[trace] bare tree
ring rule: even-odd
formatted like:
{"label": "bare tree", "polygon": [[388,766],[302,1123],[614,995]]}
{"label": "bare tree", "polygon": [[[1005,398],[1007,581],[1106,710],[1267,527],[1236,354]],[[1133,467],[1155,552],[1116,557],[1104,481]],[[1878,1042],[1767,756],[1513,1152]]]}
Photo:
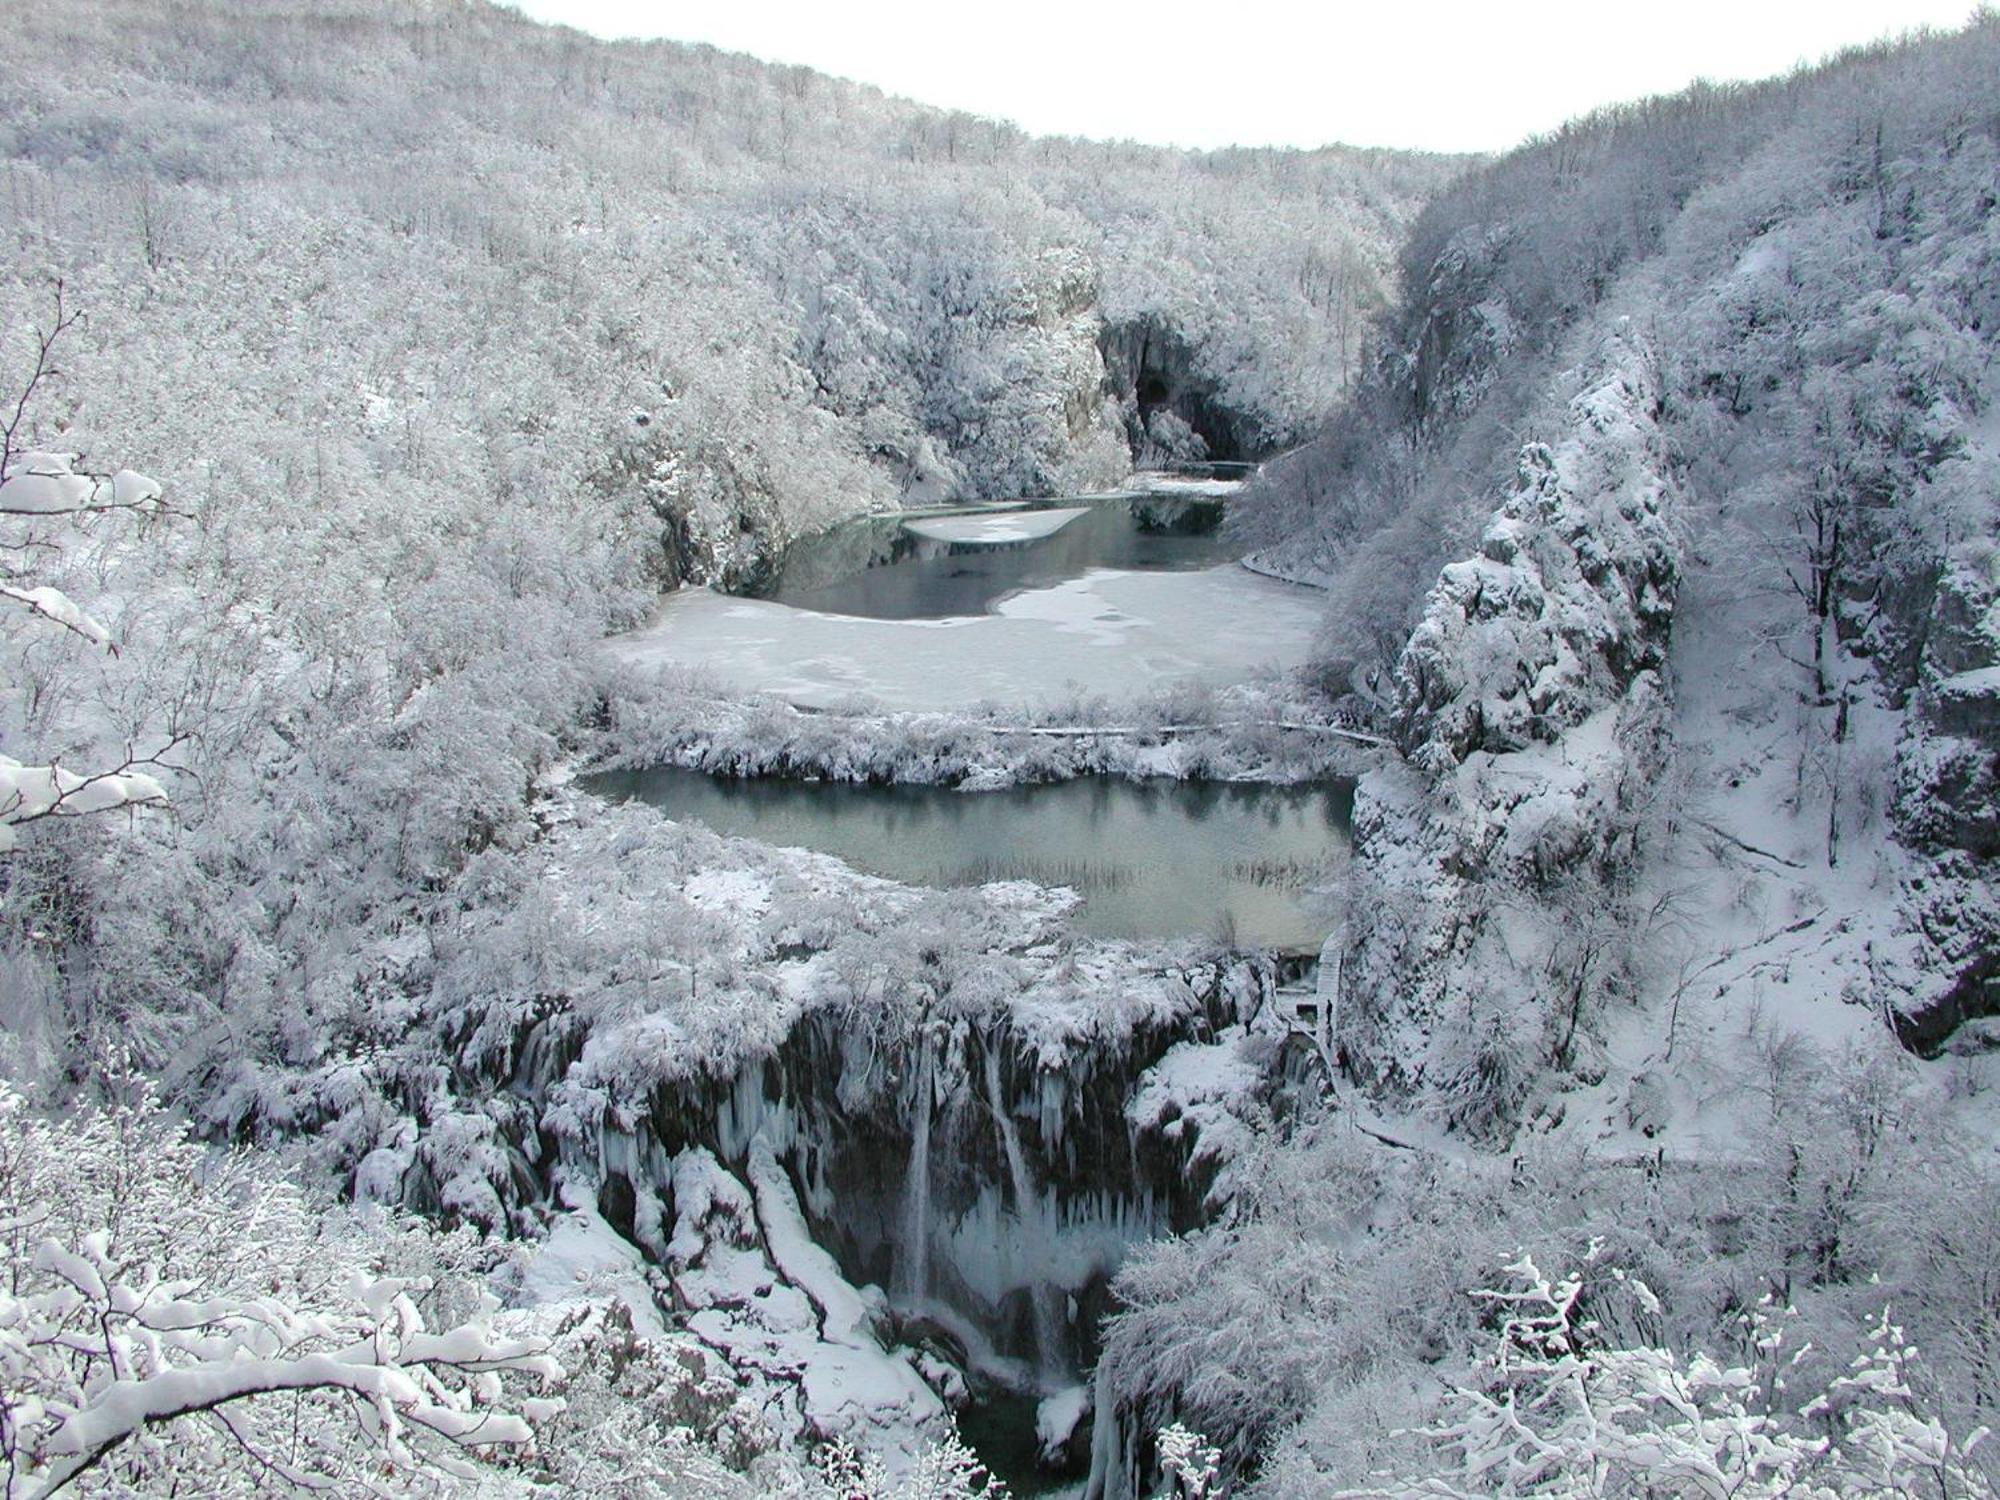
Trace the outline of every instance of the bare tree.
{"label": "bare tree", "polygon": [[[81,312],[68,305],[61,280],[53,287],[53,319],[36,332],[32,367],[0,433],[0,521],[19,527],[13,535],[0,535],[0,596],[21,606],[38,621],[82,639],[92,647],[116,655],[117,648],[108,629],[58,587],[33,582],[38,566],[61,550],[59,542],[35,528],[117,510],[147,515],[163,511],[161,486],[130,469],[106,475],[77,470],[72,455],[36,450],[26,443],[28,414],[37,393],[61,376],[55,357],[57,343],[83,320]],[[130,745],[112,766],[77,773],[54,762],[32,765],[0,755],[0,854],[14,848],[16,827],[54,817],[93,813],[168,800],[165,789],[150,771],[162,767],[175,742],[143,755]]]}

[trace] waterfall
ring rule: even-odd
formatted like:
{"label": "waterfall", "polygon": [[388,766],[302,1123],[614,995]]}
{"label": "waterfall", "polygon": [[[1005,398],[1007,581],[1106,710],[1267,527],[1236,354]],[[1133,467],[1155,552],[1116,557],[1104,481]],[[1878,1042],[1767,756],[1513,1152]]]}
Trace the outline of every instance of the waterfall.
{"label": "waterfall", "polygon": [[933,1056],[927,1035],[919,1037],[920,1051],[912,1123],[912,1148],[902,1207],[901,1241],[896,1256],[893,1279],[896,1295],[908,1305],[917,1305],[929,1295],[930,1189],[930,1148],[934,1106]]}
{"label": "waterfall", "polygon": [[[883,1339],[909,1341],[922,1376],[988,1410],[1007,1452],[1031,1456],[1041,1446],[1032,1396],[1074,1395],[1079,1371],[1097,1362],[1110,1280],[1135,1244],[1206,1223],[1217,1159],[1177,1112],[1133,1109],[1152,1072],[1181,1042],[1211,1042],[1274,1001],[1270,966],[1245,958],[1162,973],[1140,992],[1154,999],[1120,1029],[1070,1039],[1057,1066],[1038,1066],[1039,1038],[1015,1015],[931,1017],[911,1034],[884,1036],[865,1015],[828,1005],[799,1016],[772,1052],[745,1057],[730,1071],[695,1071],[593,1118],[521,1111],[508,1117],[526,1128],[509,1153],[517,1168],[499,1191],[531,1204],[537,1173],[547,1201],[566,1203],[595,1185],[598,1212],[687,1295],[735,1294],[726,1276],[739,1254],[771,1260],[770,1225],[738,1213],[676,1249],[679,1226],[705,1214],[676,1164],[696,1152],[746,1205],[759,1148],[783,1169],[809,1234],[851,1288],[886,1285],[894,1318],[884,1319]],[[1133,1497],[1154,1411],[1126,1404],[1107,1374],[1098,1387],[1094,1463],[1101,1500]],[[585,1026],[529,1025],[518,1043],[518,1087],[554,1088],[589,1040]],[[400,1172],[405,1198],[436,1209],[441,1192],[422,1161]],[[754,1342],[763,1298],[712,1303]]]}
{"label": "waterfall", "polygon": [[[1025,1248],[1032,1224],[1038,1230],[1045,1228],[1045,1213],[1022,1152],[1018,1131],[1001,1089],[999,1047],[990,1045],[985,1052],[985,1074],[989,1104],[1001,1137],[1009,1171],[1020,1238]],[[1058,1377],[1062,1342],[1061,1330],[1043,1268],[1030,1261],[1022,1268],[1030,1301],[1037,1375],[1046,1381]],[[1037,1240],[1050,1241],[1053,1235],[1036,1234]],[[1053,1245],[1044,1243],[1041,1248],[1052,1251]]]}

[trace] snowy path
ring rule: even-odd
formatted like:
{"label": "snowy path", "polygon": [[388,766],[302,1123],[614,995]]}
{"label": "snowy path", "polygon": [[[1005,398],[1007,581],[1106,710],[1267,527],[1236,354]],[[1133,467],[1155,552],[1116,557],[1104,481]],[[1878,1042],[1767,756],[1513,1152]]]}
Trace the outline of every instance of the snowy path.
{"label": "snowy path", "polygon": [[[1677,785],[1668,792],[1674,811],[1654,839],[1642,906],[1652,913],[1638,935],[1652,972],[1651,1003],[1606,1014],[1606,1081],[1568,1096],[1564,1130],[1600,1159],[1729,1163],[1765,1134],[1783,1096],[1839,1061],[1901,1056],[1883,1013],[1880,975],[1910,949],[1898,892],[1907,860],[1893,841],[1884,809],[1859,789],[1888,785],[1903,716],[1858,686],[1839,775],[1816,771],[1816,757],[1831,756],[1830,712],[1809,702],[1798,604],[1790,596],[1745,582],[1741,549],[1716,548],[1720,563],[1696,563],[1683,583],[1675,629]],[[1829,788],[1838,789],[1849,846],[1834,863],[1828,860]]]}
{"label": "snowy path", "polygon": [[1059,585],[1007,597],[990,615],[903,621],[828,615],[696,589],[669,597],[650,625],[608,644],[616,657],[637,664],[701,668],[736,692],[772,692],[800,705],[819,707],[865,697],[893,710],[949,710],[986,703],[1028,706],[1079,693],[1120,697],[1175,679],[1233,682],[1262,669],[1286,670],[1304,663],[1323,610],[1322,595],[1230,565],[1200,572],[1156,573],[1096,570]]}

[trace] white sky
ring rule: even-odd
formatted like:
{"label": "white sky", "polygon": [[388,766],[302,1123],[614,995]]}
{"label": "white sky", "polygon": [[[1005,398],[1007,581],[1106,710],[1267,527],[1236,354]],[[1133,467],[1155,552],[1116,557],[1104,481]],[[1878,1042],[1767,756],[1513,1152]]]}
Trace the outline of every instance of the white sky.
{"label": "white sky", "polygon": [[1193,146],[1360,144],[1471,150],[1501,149],[1601,104],[1677,89],[1694,79],[1761,78],[1844,46],[1923,24],[1956,28],[1970,16],[1974,0],[1495,0],[1290,0],[1154,0],[984,0],[975,7],[960,0],[514,0],[528,14],[607,36],[659,36],[696,41],[873,83],[894,94],[1016,121],[1031,131]]}

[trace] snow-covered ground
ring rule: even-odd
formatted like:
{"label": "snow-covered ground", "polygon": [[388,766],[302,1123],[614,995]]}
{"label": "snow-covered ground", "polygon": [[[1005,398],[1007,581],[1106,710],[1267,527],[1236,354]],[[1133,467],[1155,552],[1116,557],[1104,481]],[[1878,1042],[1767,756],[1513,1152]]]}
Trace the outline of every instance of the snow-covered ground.
{"label": "snow-covered ground", "polygon": [[[1653,978],[1646,1005],[1613,1009],[1606,1018],[1604,1079],[1570,1097],[1566,1128],[1587,1151],[1636,1158],[1661,1149],[1678,1162],[1729,1161],[1752,1149],[1790,1091],[1831,1061],[1896,1060],[1901,1052],[1884,1014],[1893,975],[1919,958],[1900,897],[1914,864],[1892,837],[1880,797],[1904,722],[1857,672],[1849,735],[1836,747],[1815,739],[1813,717],[1789,685],[1801,672],[1774,649],[1796,600],[1753,594],[1729,567],[1695,567],[1684,590],[1675,644],[1679,813],[1658,845],[1648,876],[1644,941]],[[1989,1110],[1958,1113],[1969,1136],[1992,1136],[2000,1116]],[[1843,763],[1831,780],[1826,763],[1836,752]]]}
{"label": "snow-covered ground", "polygon": [[828,615],[696,589],[671,596],[644,629],[613,639],[608,648],[617,659],[637,665],[700,669],[731,691],[773,693],[800,705],[823,706],[866,698],[895,710],[949,710],[989,703],[1035,704],[1078,693],[1124,697],[1162,683],[1186,679],[1220,685],[1260,672],[1294,669],[1305,661],[1323,609],[1318,593],[1228,566],[1198,572],[1156,573],[1098,570],[1049,588],[1027,591],[1002,600],[991,615],[933,620],[895,621]]}

